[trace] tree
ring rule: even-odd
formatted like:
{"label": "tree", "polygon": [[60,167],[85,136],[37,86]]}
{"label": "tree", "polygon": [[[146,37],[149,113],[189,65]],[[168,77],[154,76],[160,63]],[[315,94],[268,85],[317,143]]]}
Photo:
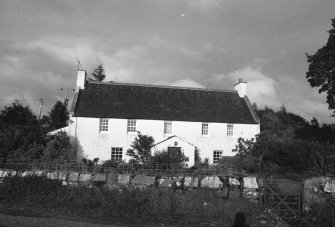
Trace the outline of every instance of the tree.
{"label": "tree", "polygon": [[327,94],[327,98],[326,100],[328,104],[330,110],[334,110],[335,115],[335,17],[332,21],[332,29],[328,31],[329,33],[329,37],[326,45],[319,49],[314,55],[310,55],[306,54],[307,58],[307,62],[309,63],[309,68],[307,74],[306,72],[306,77],[308,81],[312,87],[319,87],[319,93],[326,92]]}
{"label": "tree", "polygon": [[72,146],[70,142],[70,139],[66,132],[61,131],[53,135],[49,135],[47,139],[48,139],[48,142],[44,151],[43,158],[44,160],[60,162],[67,161],[73,161],[75,157],[74,156],[74,151]]}
{"label": "tree", "polygon": [[254,163],[254,165],[253,166],[250,162],[249,166],[251,166],[253,171],[255,171],[259,172],[263,170],[267,169],[267,160],[271,159],[271,156],[274,150],[276,145],[276,141],[278,141],[278,137],[274,134],[267,131],[265,131],[256,136],[256,140],[252,139],[248,140],[241,138],[238,139],[238,143],[236,146],[237,157],[242,157]]}
{"label": "tree", "polygon": [[92,75],[96,81],[103,81],[105,78],[104,70],[102,64],[100,64],[92,73]]}
{"label": "tree", "polygon": [[[57,101],[49,114],[49,130],[55,130],[61,128],[62,128],[68,125],[67,120],[68,122],[69,117],[69,113],[68,113],[66,105],[62,102],[61,101]],[[42,121],[44,119],[43,117]]]}
{"label": "tree", "polygon": [[154,154],[151,159],[152,164],[161,164],[165,165],[167,164],[171,165],[167,167],[172,167],[172,166],[177,168],[180,167],[185,167],[187,162],[189,161],[189,158],[185,156],[183,152],[181,151],[174,151],[173,154],[169,154],[169,152],[165,150],[161,150],[163,151],[159,151]]}
{"label": "tree", "polygon": [[139,163],[147,163],[151,157],[151,148],[154,142],[154,141],[153,137],[146,135],[142,135],[139,131],[134,141],[131,145],[132,148],[127,150],[127,155],[131,156],[132,158],[132,162]]}
{"label": "tree", "polygon": [[3,162],[25,161],[29,161],[32,157],[38,158],[41,154],[41,146],[38,144],[43,144],[44,140],[43,133],[38,121],[35,116],[30,109],[17,102],[13,102],[11,106],[6,106],[5,109],[1,111],[0,116],[0,157]]}

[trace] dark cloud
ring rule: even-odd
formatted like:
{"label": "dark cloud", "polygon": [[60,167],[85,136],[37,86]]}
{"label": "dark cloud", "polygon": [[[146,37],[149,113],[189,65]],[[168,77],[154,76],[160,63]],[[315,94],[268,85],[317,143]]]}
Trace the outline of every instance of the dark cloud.
{"label": "dark cloud", "polygon": [[252,97],[261,105],[278,106],[282,104],[308,118],[313,115],[311,105],[317,106],[315,116],[326,122],[332,121],[323,95],[320,95],[306,83],[305,74],[308,67],[304,53],[312,53],[326,43],[335,4],[333,0],[312,1],[308,0],[186,0],[102,1],[12,1],[1,1],[0,16],[0,50],[1,82],[0,97],[45,97],[50,105],[64,95],[56,89],[63,87],[74,87],[76,72],[75,51],[88,74],[100,63],[104,64],[109,80],[143,83],[179,84],[212,88],[232,89],[236,75],[249,80]]}

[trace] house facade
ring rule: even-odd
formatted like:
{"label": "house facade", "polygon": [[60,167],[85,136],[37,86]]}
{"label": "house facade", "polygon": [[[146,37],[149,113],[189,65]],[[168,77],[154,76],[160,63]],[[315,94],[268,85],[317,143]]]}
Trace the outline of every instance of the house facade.
{"label": "house facade", "polygon": [[107,160],[112,159],[129,161],[130,157],[125,154],[139,132],[153,137],[155,141],[152,152],[164,149],[170,151],[179,150],[189,157],[189,166],[194,165],[194,149],[198,148],[202,159],[208,158],[210,163],[214,163],[222,156],[234,156],[233,150],[239,137],[250,139],[255,137],[260,131],[259,120],[246,95],[246,83],[241,80],[235,85],[235,90],[217,90],[148,85],[107,82],[86,82],[86,71],[78,71],[77,86],[70,113],[69,134],[74,140],[79,155],[92,159],[97,157],[101,160]]}

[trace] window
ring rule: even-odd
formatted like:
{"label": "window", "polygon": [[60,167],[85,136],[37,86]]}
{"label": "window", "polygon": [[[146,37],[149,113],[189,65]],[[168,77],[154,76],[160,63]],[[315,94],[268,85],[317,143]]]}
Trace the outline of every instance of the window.
{"label": "window", "polygon": [[130,132],[136,132],[136,120],[128,120],[127,126],[127,130],[128,134]]}
{"label": "window", "polygon": [[223,151],[221,150],[214,150],[213,153],[213,163],[216,163],[221,159]]}
{"label": "window", "polygon": [[112,147],[111,150],[111,160],[120,161],[122,161],[122,154],[123,148],[121,147]]}
{"label": "window", "polygon": [[233,136],[233,124],[228,124],[227,127],[227,136]]}
{"label": "window", "polygon": [[100,121],[100,132],[107,131],[108,131],[108,119],[101,118]]}
{"label": "window", "polygon": [[172,122],[170,121],[164,121],[164,134],[172,134]]}
{"label": "window", "polygon": [[208,135],[208,123],[202,123],[202,135]]}

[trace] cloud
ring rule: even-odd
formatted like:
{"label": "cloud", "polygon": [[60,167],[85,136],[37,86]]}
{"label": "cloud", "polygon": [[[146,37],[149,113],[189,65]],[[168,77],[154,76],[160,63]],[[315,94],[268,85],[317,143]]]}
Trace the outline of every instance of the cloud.
{"label": "cloud", "polygon": [[18,48],[24,48],[28,50],[31,50],[40,49],[49,54],[54,56],[63,61],[69,63],[73,63],[74,61],[74,49],[72,48],[56,45],[53,44],[46,40],[37,39],[39,40],[34,40],[28,43],[19,45]]}
{"label": "cloud", "polygon": [[197,88],[205,88],[204,84],[203,86],[202,84],[190,79],[183,79],[170,83],[172,82],[163,81],[159,81],[152,84],[158,85],[173,86],[180,87]]}
{"label": "cloud", "polygon": [[302,115],[306,120],[310,120],[314,117],[319,118],[317,119],[323,121],[326,123],[333,123],[333,119],[331,118],[332,112],[333,111],[328,110],[328,104],[317,101],[308,100],[304,100],[299,103],[301,104],[290,107],[293,111],[296,111]]}
{"label": "cloud", "polygon": [[184,80],[179,80],[169,85],[172,85],[170,86],[186,87],[201,88],[205,88],[205,86],[193,80],[189,79],[182,79]]}
{"label": "cloud", "polygon": [[278,96],[276,90],[277,82],[269,76],[262,73],[261,68],[247,67],[230,73],[226,76],[224,75],[220,75],[216,76],[216,80],[221,80],[229,79],[232,83],[236,83],[240,78],[247,82],[247,94],[251,102],[256,102],[258,106],[262,107],[266,106],[273,107],[277,108],[281,106],[281,104],[278,100]]}
{"label": "cloud", "polygon": [[223,0],[190,0],[189,4],[189,8],[190,8],[198,12],[203,15],[208,15],[218,9],[222,7],[222,5],[221,5]]}

